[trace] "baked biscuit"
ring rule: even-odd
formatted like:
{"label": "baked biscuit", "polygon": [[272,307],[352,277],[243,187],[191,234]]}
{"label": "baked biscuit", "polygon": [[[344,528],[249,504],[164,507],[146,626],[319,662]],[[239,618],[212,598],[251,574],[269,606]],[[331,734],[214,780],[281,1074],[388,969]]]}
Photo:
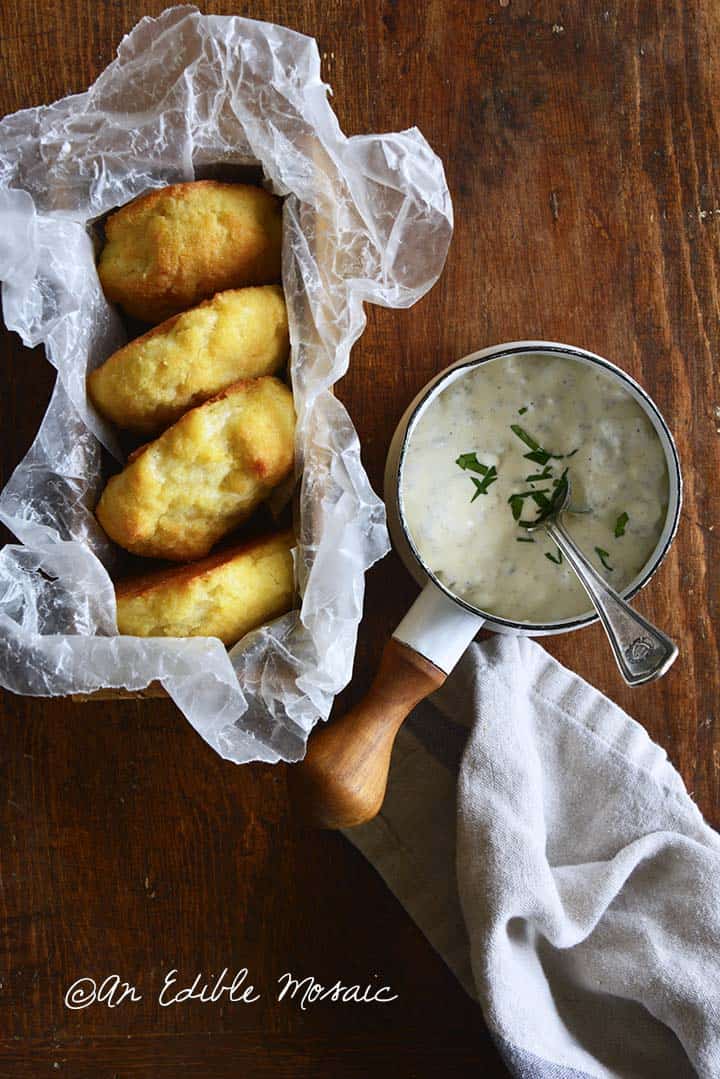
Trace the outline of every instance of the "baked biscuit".
{"label": "baked biscuit", "polygon": [[286,365],[289,349],[287,313],[281,288],[275,285],[224,291],[185,313],[175,316],[117,351],[88,377],[88,392],[99,412],[120,427],[146,433],[155,433],[174,422],[188,409],[208,399],[235,381],[274,373]]}
{"label": "baked biscuit", "polygon": [[255,380],[238,382],[186,414],[156,440],[135,451],[123,471],[109,480],[96,509],[96,516],[110,538],[129,551],[141,555],[185,562],[204,557],[220,537],[239,525],[292,470],[295,417],[291,391],[275,377],[267,376]]}
{"label": "baked biscuit", "polygon": [[294,600],[294,580],[291,550],[294,542],[292,531],[265,537],[211,556],[199,562],[160,571],[116,584],[118,629],[121,634],[146,637],[173,637],[206,636],[217,637],[229,648],[251,630],[290,610]]}
{"label": "baked biscuit", "polygon": [[225,289],[280,282],[281,226],[281,201],[259,187],[210,181],[198,181],[168,186],[144,194],[108,217],[105,227],[106,243],[100,257],[98,272],[106,297],[122,306],[127,313],[146,322],[157,323]]}

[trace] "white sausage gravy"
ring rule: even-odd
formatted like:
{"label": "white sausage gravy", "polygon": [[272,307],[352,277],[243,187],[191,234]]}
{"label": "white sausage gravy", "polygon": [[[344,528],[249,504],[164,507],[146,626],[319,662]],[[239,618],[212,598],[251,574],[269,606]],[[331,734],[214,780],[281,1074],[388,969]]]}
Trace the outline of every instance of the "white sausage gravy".
{"label": "white sausage gravy", "polygon": [[572,481],[570,509],[564,516],[565,525],[594,565],[618,591],[628,585],[645,566],[660,537],[668,505],[668,475],[663,447],[647,415],[618,379],[601,369],[568,357],[528,353],[501,357],[469,368],[439,393],[416,422],[405,451],[400,484],[400,500],[408,532],[423,562],[450,591],[483,611],[517,622],[540,624],[588,614],[592,606],[577,578],[542,529],[530,534],[523,525],[541,518],[561,495],[564,474]]}

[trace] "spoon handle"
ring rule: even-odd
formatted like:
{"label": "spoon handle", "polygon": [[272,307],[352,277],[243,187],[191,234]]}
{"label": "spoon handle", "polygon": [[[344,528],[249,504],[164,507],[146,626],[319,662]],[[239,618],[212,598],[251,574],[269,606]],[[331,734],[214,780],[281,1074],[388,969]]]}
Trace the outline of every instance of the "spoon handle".
{"label": "spoon handle", "polygon": [[633,686],[652,681],[662,676],[677,658],[678,650],[673,641],[636,611],[615,591],[595,569],[563,526],[556,519],[547,523],[546,530],[563,554],[583,585],[597,611],[612,647],[617,664],[626,683]]}

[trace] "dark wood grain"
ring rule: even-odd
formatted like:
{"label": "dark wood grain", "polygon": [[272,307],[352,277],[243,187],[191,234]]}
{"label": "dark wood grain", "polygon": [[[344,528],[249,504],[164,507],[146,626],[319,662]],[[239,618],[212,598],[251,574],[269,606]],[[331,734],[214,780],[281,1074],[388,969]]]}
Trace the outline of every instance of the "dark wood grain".
{"label": "dark wood grain", "polygon": [[[597,351],[625,367],[650,390],[674,427],[684,465],[687,497],[679,536],[667,563],[637,605],[681,640],[682,657],[663,682],[632,692],[621,685],[598,628],[546,642],[549,650],[629,709],[667,749],[709,820],[720,823],[717,617],[720,388],[713,362],[718,346],[718,238],[720,234],[720,158],[715,106],[720,88],[715,6],[695,0],[613,0],[602,4],[464,0],[259,2],[252,4],[209,3],[203,9],[283,22],[317,37],[339,120],[347,133],[401,129],[416,123],[446,163],[457,225],[446,272],[430,295],[406,313],[368,308],[368,326],[339,391],[358,427],[371,480],[379,488],[387,443],[407,402],[432,374],[472,349],[525,336],[565,340]],[[235,767],[218,759],[165,701],[47,702],[5,696],[1,760],[0,1077],[66,1074],[76,1077],[215,1075],[343,1077],[387,1072],[399,1076],[505,1075],[477,1011],[375,874],[339,835],[296,832],[288,820],[283,768]],[[40,0],[0,10],[0,114],[83,90],[112,59],[116,44],[141,16],[162,10],[157,0]],[[46,361],[4,334],[2,482],[32,441],[53,381]],[[382,643],[414,595],[414,588],[393,555],[371,571],[353,684],[337,703],[340,711],[359,699],[379,661]],[[267,996],[255,1006],[208,1005],[161,1009],[154,998],[165,969],[215,972],[247,966]],[[312,974],[322,981],[364,981],[376,974],[400,995],[396,1003],[353,1008],[323,1003],[305,1012],[269,1000],[275,980],[285,969]],[[69,1013],[61,1002],[66,985],[79,975],[116,972],[145,990],[141,1004]]]}

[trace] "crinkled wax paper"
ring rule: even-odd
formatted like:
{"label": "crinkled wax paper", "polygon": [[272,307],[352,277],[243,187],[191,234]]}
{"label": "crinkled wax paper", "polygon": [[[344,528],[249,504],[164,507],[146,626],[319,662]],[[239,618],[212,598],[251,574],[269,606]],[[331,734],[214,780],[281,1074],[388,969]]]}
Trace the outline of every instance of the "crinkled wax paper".
{"label": "crinkled wax paper", "polygon": [[[352,422],[330,389],[348,368],[350,349],[364,328],[363,300],[394,307],[408,307],[433,284],[441,272],[452,230],[452,209],[441,163],[418,131],[345,138],[328,103],[315,40],[281,27],[241,18],[202,15],[193,7],[177,7],[141,21],[119,47],[117,58],[87,92],[6,117],[0,124],[0,272],[5,322],[31,347],[42,342],[57,373],[55,390],[35,441],[0,496],[0,517],[20,542],[0,552],[0,681],[14,692],[37,695],[87,693],[102,687],[140,688],[158,678],[194,727],[223,756],[237,762],[302,758],[308,733],[349,679],[363,599],[364,573],[388,548],[383,506],[367,483]],[[297,459],[301,479],[296,560],[302,608],[245,637],[229,654],[216,638],[144,639],[118,636],[111,576],[115,553],[91,513],[102,486],[101,447],[118,454],[115,438],[85,400],[85,375],[125,341],[123,326],[98,285],[90,223],[149,188],[190,180],[219,166],[260,163],[268,186],[284,199],[283,279],[290,315],[292,382],[298,416]]]}

